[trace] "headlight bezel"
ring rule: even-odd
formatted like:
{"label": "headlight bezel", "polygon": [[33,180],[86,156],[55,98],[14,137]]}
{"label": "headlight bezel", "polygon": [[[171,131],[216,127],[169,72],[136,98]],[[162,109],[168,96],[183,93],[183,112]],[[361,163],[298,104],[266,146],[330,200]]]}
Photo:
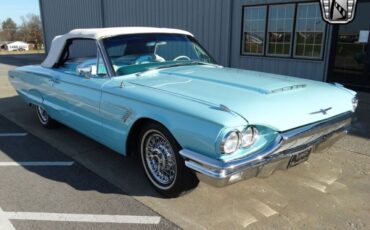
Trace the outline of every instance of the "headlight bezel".
{"label": "headlight bezel", "polygon": [[[241,133],[241,143],[240,147],[242,148],[246,148],[252,146],[256,141],[258,137],[259,133],[258,134],[258,129],[253,126],[247,126]],[[252,135],[251,141],[250,139],[248,143],[244,143],[243,145],[244,138],[248,135]]]}
{"label": "headlight bezel", "polygon": [[[236,129],[230,130],[230,131],[226,133],[223,137],[220,145],[220,149],[221,153],[225,155],[229,155],[234,153],[241,149],[249,148],[250,147],[255,143],[258,138],[258,133],[259,135],[258,129],[254,126],[247,126],[240,130]],[[247,130],[248,131],[252,133],[252,140],[246,144],[243,145],[243,136],[248,134]],[[228,143],[226,142],[231,141],[230,139],[231,137],[236,138],[237,136],[237,143],[233,143],[233,148],[225,149]]]}
{"label": "headlight bezel", "polygon": [[[226,154],[231,154],[235,152],[239,149],[241,142],[241,140],[240,131],[235,129],[228,132],[223,138],[221,142],[221,146],[220,147],[221,153]],[[228,139],[232,136],[230,135],[235,135],[238,139],[237,138],[237,142],[233,151],[225,151],[225,147],[227,144]]]}

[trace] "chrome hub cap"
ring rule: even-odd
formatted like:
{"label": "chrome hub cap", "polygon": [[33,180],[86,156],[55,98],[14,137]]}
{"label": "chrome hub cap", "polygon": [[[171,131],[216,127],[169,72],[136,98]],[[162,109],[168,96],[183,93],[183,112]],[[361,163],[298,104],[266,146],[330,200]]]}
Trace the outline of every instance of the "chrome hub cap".
{"label": "chrome hub cap", "polygon": [[38,106],[37,107],[37,112],[39,119],[42,124],[47,124],[47,123],[49,119],[49,117],[47,113],[42,107]]}
{"label": "chrome hub cap", "polygon": [[176,160],[175,155],[171,146],[168,140],[164,136],[160,134],[155,131],[151,131],[147,136],[145,140],[145,144],[144,153],[146,164],[150,173],[154,179],[162,185],[167,186],[171,186],[175,179],[177,170],[176,165]]}

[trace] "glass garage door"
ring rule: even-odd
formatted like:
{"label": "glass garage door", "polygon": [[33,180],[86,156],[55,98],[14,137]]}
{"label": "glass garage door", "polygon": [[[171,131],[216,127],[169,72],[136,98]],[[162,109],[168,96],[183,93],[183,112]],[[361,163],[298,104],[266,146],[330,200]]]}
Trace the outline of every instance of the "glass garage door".
{"label": "glass garage door", "polygon": [[333,60],[331,72],[328,80],[331,82],[339,82],[351,88],[362,91],[370,91],[370,73],[369,69],[370,67],[369,63],[370,59],[369,38],[368,34],[370,29],[370,1],[358,2],[357,10],[355,14],[355,19],[351,22],[349,24],[337,26],[334,39],[335,43],[334,62]]}

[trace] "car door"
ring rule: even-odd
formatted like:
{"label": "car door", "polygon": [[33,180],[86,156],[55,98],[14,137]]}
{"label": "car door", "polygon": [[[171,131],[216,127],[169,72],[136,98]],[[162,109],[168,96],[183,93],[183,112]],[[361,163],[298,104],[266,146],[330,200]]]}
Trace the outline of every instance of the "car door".
{"label": "car door", "polygon": [[[80,132],[94,139],[99,140],[101,125],[100,113],[99,109],[101,97],[101,90],[103,85],[110,80],[106,73],[106,69],[101,57],[99,49],[97,49],[95,41],[92,44],[86,41],[73,42],[69,46],[68,57],[55,69],[55,73],[52,79],[52,87],[53,95],[49,95],[48,101],[53,106],[51,114],[59,121]],[[91,55],[95,52],[95,56]]]}

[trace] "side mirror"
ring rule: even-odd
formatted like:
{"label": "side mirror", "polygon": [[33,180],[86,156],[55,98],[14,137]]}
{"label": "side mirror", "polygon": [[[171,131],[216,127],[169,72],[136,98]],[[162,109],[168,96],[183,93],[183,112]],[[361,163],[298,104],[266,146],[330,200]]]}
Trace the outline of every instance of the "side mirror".
{"label": "side mirror", "polygon": [[96,65],[88,65],[90,66],[77,67],[77,72],[79,75],[83,75],[86,78],[91,78],[91,76],[97,75],[97,70],[98,72]]}
{"label": "side mirror", "polygon": [[93,73],[92,74],[93,70],[92,66],[85,66],[83,67],[77,67],[77,69],[76,69],[78,74],[81,75],[82,75],[86,78],[90,78]]}

